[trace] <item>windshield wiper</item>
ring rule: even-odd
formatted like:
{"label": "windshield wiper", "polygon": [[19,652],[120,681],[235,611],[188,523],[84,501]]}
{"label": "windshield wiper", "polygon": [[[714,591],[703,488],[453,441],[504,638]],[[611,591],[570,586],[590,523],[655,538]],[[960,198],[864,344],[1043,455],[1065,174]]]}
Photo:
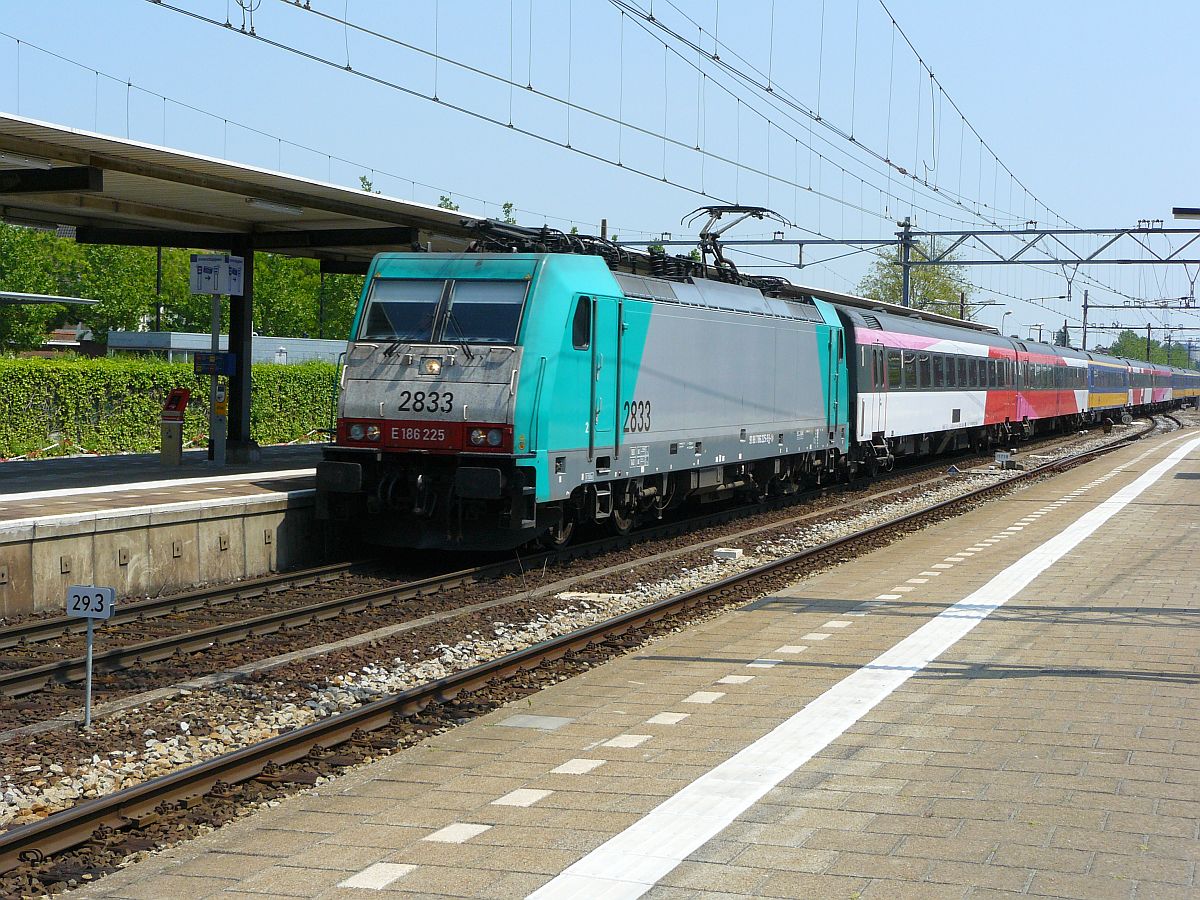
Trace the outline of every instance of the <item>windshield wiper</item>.
{"label": "windshield wiper", "polygon": [[462,340],[457,342],[463,351],[468,360],[473,360],[474,355],[470,350],[468,344],[466,343],[464,331],[452,311],[447,311],[447,324],[452,325]]}

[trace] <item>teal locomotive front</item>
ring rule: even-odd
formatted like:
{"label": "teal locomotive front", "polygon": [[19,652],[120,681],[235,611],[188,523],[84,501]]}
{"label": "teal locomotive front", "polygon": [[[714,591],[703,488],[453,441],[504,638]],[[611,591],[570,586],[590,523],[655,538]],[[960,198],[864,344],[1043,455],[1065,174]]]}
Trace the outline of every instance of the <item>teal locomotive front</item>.
{"label": "teal locomotive front", "polygon": [[671,281],[612,272],[599,256],[560,254],[411,254],[381,254],[372,264],[357,314],[343,375],[336,441],[318,468],[318,510],[321,517],[355,523],[369,543],[409,547],[507,548],[538,538],[555,545],[570,540],[577,525],[602,525],[620,533],[686,502],[795,490],[802,482],[834,476],[847,465],[849,399],[844,336],[835,311],[819,299],[805,302],[769,297],[756,289],[712,281]]}

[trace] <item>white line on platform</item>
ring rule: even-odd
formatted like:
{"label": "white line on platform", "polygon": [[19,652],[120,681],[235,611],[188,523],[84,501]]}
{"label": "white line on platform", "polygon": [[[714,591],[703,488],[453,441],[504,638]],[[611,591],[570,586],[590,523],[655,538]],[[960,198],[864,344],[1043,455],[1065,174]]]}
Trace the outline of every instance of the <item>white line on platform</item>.
{"label": "white line on platform", "polygon": [[519,807],[529,807],[553,793],[549,790],[531,789],[516,789],[495,800],[491,801],[491,805],[495,805]]}
{"label": "white line on platform", "polygon": [[14,519],[0,519],[0,533],[30,526],[44,526],[54,524],[72,524],[113,519],[131,515],[149,515],[205,509],[225,508],[240,505],[253,505],[285,499],[292,500],[315,496],[315,489],[309,488],[292,491],[242,495],[201,500],[191,500],[159,504],[73,512]]}
{"label": "white line on platform", "polygon": [[395,881],[416,869],[416,865],[389,863],[375,863],[358,873],[340,882],[337,887],[374,890],[383,890]]}
{"label": "white line on platform", "polygon": [[646,720],[646,724],[655,724],[674,725],[688,718],[691,714],[681,713],[664,712],[657,714]]}
{"label": "white line on platform", "polygon": [[730,674],[719,679],[714,683],[719,684],[742,684],[747,683],[755,678],[755,676],[749,675],[742,675]]}
{"label": "white line on platform", "polygon": [[255,472],[194,478],[185,478],[58,489],[6,494],[0,494],[0,503],[64,497],[74,498],[79,496],[106,493],[119,494],[130,490],[145,491],[166,488],[177,488],[183,485],[194,486],[242,481],[275,480],[315,475],[315,468],[310,468]]}
{"label": "white line on platform", "polygon": [[1057,535],[1035,547],[964,599],[960,600],[862,668],[849,675],[777,727],[672,796],[633,825],[604,843],[529,896],[538,900],[602,897],[611,900],[638,898],[787,777],[840,736],[911,677],[922,670],[1145,491],[1200,444],[1200,437],[1180,447],[1137,479],[1078,518]]}
{"label": "white line on platform", "polygon": [[605,764],[606,760],[600,759],[576,758],[568,761],[551,770],[551,774],[585,774]]}
{"label": "white line on platform", "polygon": [[600,746],[614,748],[634,748],[639,746],[652,738],[652,735],[644,734],[623,734],[603,742]]}
{"label": "white line on platform", "polygon": [[421,840],[443,843],[463,843],[494,827],[490,824],[468,823],[452,823],[426,836]]}

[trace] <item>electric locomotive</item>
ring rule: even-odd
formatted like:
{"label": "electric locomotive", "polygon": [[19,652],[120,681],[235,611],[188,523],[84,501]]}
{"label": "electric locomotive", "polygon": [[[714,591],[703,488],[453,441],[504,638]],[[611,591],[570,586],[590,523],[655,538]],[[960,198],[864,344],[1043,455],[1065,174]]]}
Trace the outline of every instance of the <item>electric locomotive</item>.
{"label": "electric locomotive", "polygon": [[687,500],[793,490],[804,480],[832,477],[844,463],[849,445],[849,393],[843,330],[833,306],[821,300],[771,298],[755,288],[700,278],[677,282],[612,271],[601,256],[554,253],[380,254],[370,268],[344,367],[336,442],[317,469],[319,515],[356,523],[370,542],[397,546],[459,548],[510,548],[541,536],[551,543],[564,543],[580,523],[600,523],[620,533]]}

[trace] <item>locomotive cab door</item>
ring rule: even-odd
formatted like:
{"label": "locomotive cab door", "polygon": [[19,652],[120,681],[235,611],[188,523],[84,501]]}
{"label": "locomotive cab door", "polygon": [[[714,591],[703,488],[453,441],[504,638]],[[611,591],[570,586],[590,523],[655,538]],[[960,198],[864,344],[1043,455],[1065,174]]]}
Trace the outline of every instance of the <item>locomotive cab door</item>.
{"label": "locomotive cab door", "polygon": [[620,301],[612,298],[595,297],[593,305],[591,352],[591,413],[589,425],[589,449],[591,458],[611,456],[617,448],[616,444],[620,413],[619,397],[620,329]]}

